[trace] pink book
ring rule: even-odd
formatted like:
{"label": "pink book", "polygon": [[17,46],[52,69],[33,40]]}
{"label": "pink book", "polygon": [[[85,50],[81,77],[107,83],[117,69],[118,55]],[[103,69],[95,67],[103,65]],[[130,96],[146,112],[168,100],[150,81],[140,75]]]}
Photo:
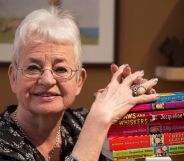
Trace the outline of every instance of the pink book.
{"label": "pink book", "polygon": [[145,111],[158,110],[169,109],[184,108],[184,100],[182,100],[180,101],[163,102],[154,102],[156,103],[152,102],[152,103],[139,104],[133,107],[130,111],[133,112]]}
{"label": "pink book", "polygon": [[110,128],[108,132],[108,137],[124,137],[129,136],[142,135],[155,134],[164,133],[179,132],[184,131],[184,120],[182,119],[180,120],[173,120],[172,122],[168,121],[163,121],[165,122],[160,121],[159,123],[155,123],[139,125],[125,126],[120,126],[116,124],[113,124]]}

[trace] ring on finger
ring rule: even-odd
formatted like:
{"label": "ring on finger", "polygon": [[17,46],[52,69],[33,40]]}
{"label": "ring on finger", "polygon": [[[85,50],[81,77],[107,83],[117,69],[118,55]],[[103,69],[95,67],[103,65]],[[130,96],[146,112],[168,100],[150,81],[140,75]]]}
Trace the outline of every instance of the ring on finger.
{"label": "ring on finger", "polygon": [[147,90],[144,86],[140,85],[134,85],[131,87],[133,96],[137,96],[145,94]]}

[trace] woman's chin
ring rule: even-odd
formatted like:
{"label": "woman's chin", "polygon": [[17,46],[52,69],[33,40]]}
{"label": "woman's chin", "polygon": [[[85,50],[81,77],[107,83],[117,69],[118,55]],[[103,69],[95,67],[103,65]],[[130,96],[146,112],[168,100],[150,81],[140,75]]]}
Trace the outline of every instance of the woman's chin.
{"label": "woman's chin", "polygon": [[61,105],[57,105],[57,106],[52,104],[46,103],[48,104],[44,104],[32,106],[32,108],[30,109],[33,113],[37,114],[41,114],[45,115],[50,114],[55,114],[60,113],[66,109],[65,107]]}

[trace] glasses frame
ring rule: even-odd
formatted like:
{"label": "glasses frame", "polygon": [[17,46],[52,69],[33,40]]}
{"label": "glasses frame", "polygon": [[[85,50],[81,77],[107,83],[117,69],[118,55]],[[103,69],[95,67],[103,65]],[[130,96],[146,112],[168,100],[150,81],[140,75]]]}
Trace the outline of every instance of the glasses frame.
{"label": "glasses frame", "polygon": [[46,70],[49,70],[54,78],[55,79],[62,81],[70,80],[73,76],[74,74],[72,73],[75,73],[79,71],[79,69],[75,69],[75,70],[69,67],[65,67],[66,69],[70,69],[66,71],[69,71],[69,75],[66,77],[61,77],[56,74],[54,70],[55,69],[46,69],[48,68],[43,69],[45,68],[41,69],[40,75],[38,71],[39,76],[35,76],[35,77],[29,73],[27,72],[26,71],[26,67],[18,67],[17,65],[14,67],[17,67],[15,68],[23,73],[21,74],[28,78],[34,80],[40,79],[40,78]]}

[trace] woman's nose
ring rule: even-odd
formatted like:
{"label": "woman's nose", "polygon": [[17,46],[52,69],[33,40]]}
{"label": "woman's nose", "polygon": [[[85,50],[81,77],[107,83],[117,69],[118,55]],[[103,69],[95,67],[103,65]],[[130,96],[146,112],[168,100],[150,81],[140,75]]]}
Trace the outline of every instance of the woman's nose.
{"label": "woman's nose", "polygon": [[55,84],[56,84],[56,79],[54,78],[52,70],[48,69],[45,69],[40,77],[39,82],[40,83],[43,85],[47,86],[51,86]]}

